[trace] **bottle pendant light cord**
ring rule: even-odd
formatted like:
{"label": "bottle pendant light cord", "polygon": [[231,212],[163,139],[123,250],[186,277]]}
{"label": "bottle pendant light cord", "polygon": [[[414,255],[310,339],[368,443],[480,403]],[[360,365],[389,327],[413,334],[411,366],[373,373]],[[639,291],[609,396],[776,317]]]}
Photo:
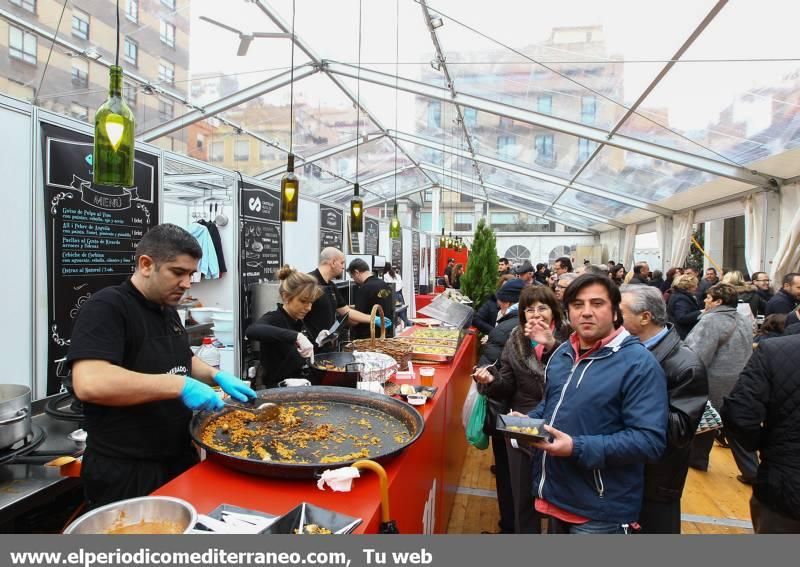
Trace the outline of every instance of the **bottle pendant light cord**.
{"label": "bottle pendant light cord", "polygon": [[291,45],[290,66],[290,105],[289,128],[289,150],[287,158],[287,169],[281,180],[281,203],[280,220],[284,222],[296,222],[298,218],[300,182],[294,171],[293,136],[294,115],[293,106],[294,68],[296,1],[292,1]]}
{"label": "bottle pendant light cord", "polygon": [[295,0],[292,0],[292,21],[291,40],[290,73],[290,121],[289,144],[289,153],[292,154],[293,148],[293,84],[295,41]]}
{"label": "bottle pendant light cord", "polygon": [[115,66],[119,66],[120,37],[120,28],[119,5],[119,0],[117,0],[116,5],[116,41],[115,62]]}
{"label": "bottle pendant light cord", "polygon": [[350,215],[350,225],[351,233],[358,233],[363,232],[363,202],[359,195],[359,157],[360,135],[360,78],[362,35],[362,0],[359,0],[358,35],[358,62],[357,85],[357,98],[356,102],[357,112],[356,135],[356,170],[353,199],[351,200]]}
{"label": "bottle pendant light cord", "polygon": [[[390,238],[398,240],[401,236],[401,229],[398,214],[397,191],[397,165],[398,145],[394,144],[394,194],[393,215],[390,224]],[[399,0],[396,0],[396,39],[395,84],[395,131],[398,131],[398,103],[399,55]]]}

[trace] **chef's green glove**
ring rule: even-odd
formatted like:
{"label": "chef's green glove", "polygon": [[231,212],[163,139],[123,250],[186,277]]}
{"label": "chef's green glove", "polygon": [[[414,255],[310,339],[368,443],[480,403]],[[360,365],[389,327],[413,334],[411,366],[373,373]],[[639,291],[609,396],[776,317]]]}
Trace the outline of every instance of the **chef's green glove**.
{"label": "chef's green glove", "polygon": [[224,405],[217,393],[209,386],[197,380],[187,376],[184,383],[180,396],[183,403],[191,410],[202,410],[218,411],[223,409]]}
{"label": "chef's green glove", "polygon": [[256,392],[250,388],[247,384],[234,375],[220,370],[213,379],[222,389],[226,393],[239,402],[246,402],[250,399],[256,398]]}

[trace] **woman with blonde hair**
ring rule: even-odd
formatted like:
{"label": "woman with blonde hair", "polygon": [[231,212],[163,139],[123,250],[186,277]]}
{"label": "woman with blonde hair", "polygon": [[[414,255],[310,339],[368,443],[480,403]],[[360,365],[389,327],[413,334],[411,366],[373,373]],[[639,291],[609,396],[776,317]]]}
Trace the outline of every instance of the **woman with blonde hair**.
{"label": "woman with blonde hair", "polygon": [[279,291],[283,303],[278,304],[276,310],[268,312],[248,327],[245,334],[248,339],[260,341],[260,352],[262,373],[260,379],[265,387],[276,387],[281,380],[299,375],[307,359],[313,355],[314,348],[303,322],[304,317],[309,313],[314,302],[322,293],[314,277],[284,264],[278,273],[278,279],[281,281]]}
{"label": "woman with blonde hair", "polygon": [[732,285],[737,292],[738,302],[748,304],[752,313],[753,318],[757,317],[760,300],[755,286],[751,284],[747,283],[741,271],[733,270],[725,273],[722,279],[722,283],[726,283]]}
{"label": "woman with blonde hair", "polygon": [[696,300],[695,294],[698,287],[698,281],[695,276],[688,274],[682,274],[674,279],[672,287],[673,291],[669,298],[667,306],[667,312],[669,319],[674,325],[677,332],[683,341],[697,323],[701,313]]}

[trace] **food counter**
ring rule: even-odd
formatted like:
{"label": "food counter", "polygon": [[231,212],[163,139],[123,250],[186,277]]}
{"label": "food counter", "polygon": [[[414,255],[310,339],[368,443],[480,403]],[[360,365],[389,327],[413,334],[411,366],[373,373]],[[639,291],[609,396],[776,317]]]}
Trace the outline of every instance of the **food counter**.
{"label": "food counter", "polygon": [[[423,434],[414,444],[392,460],[384,464],[388,476],[390,513],[401,534],[445,533],[454,500],[467,447],[461,416],[461,410],[470,385],[470,373],[475,363],[477,348],[475,336],[469,334],[464,339],[451,364],[437,365],[433,383],[438,389],[435,396],[423,406],[417,406],[426,422]],[[235,471],[205,460],[158,490],[154,494],[181,498],[193,504],[199,513],[207,513],[224,503],[278,515],[283,515],[302,501],[364,519],[354,533],[377,533],[380,522],[380,494],[378,478],[372,472],[362,471],[362,477],[355,480],[351,492],[319,491],[314,480],[287,480],[259,477]],[[398,384],[420,384],[419,371],[415,366],[415,379],[408,381],[397,380]]]}

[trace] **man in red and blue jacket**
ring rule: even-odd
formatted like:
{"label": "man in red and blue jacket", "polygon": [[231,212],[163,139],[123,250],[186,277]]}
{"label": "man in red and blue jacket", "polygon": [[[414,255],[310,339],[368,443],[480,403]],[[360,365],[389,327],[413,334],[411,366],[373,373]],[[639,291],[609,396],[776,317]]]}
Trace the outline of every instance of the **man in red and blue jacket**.
{"label": "man in red and blue jacket", "polygon": [[533,487],[537,511],[550,516],[550,533],[624,533],[637,521],[643,496],[645,463],[657,461],[666,447],[666,429],[668,418],[668,401],[663,370],[648,350],[623,328],[619,288],[605,276],[587,274],[579,277],[566,290],[565,301],[575,333],[551,355],[545,374],[546,386],[544,400],[528,416],[545,420],[545,429],[552,437],[551,441],[535,443],[536,454],[533,459]]}

